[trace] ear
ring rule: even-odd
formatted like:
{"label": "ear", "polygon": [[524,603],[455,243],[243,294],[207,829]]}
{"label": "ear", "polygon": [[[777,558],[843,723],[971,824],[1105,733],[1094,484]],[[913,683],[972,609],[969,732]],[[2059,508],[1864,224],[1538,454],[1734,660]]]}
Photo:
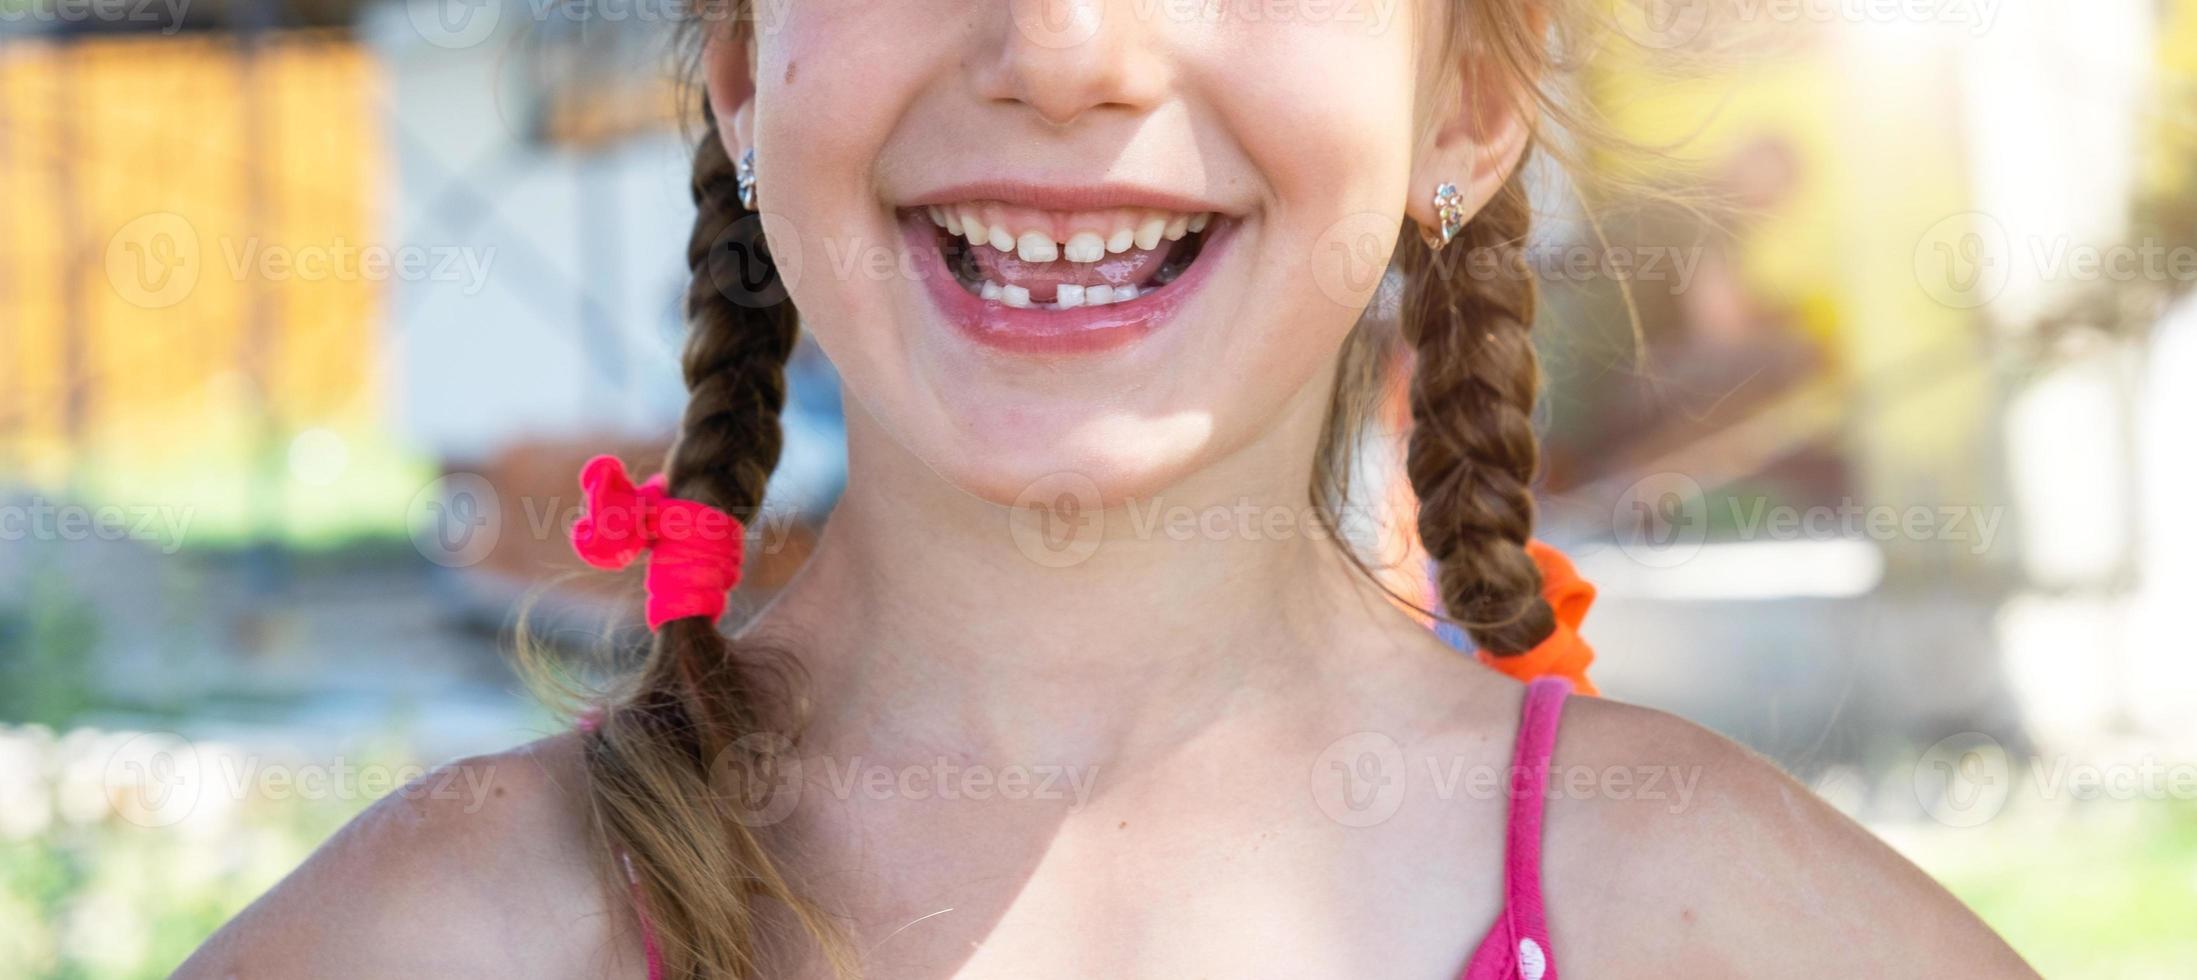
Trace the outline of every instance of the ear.
{"label": "ear", "polygon": [[1440,221],[1433,203],[1436,189],[1441,183],[1453,183],[1462,194],[1467,215],[1478,213],[1517,168],[1538,120],[1538,108],[1528,87],[1534,82],[1505,70],[1494,55],[1467,49],[1442,82],[1459,86],[1440,105],[1432,122],[1432,138],[1415,161],[1405,215],[1426,229],[1439,229]]}
{"label": "ear", "polygon": [[754,102],[757,88],[753,71],[753,49],[749,33],[721,27],[710,32],[701,53],[701,64],[710,106],[721,138],[730,157],[737,160],[745,150],[754,146]]}

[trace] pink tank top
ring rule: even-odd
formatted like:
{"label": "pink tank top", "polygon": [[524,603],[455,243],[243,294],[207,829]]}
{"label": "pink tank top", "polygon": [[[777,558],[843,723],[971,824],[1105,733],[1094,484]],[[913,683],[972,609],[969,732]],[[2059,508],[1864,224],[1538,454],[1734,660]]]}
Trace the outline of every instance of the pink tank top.
{"label": "pink tank top", "polygon": [[1547,926],[1540,876],[1543,817],[1549,765],[1566,696],[1570,693],[1570,683],[1562,677],[1543,677],[1528,684],[1514,747],[1505,848],[1505,901],[1498,918],[1458,977],[1464,980],[1555,980],[1558,976]]}
{"label": "pink tank top", "polygon": [[[1556,980],[1557,974],[1548,933],[1540,877],[1543,805],[1546,795],[1549,762],[1570,683],[1561,677],[1544,677],[1528,684],[1514,746],[1505,854],[1505,901],[1497,919],[1458,976],[1460,980]],[[642,936],[649,980],[662,980],[662,956],[629,860],[623,862],[632,886]]]}

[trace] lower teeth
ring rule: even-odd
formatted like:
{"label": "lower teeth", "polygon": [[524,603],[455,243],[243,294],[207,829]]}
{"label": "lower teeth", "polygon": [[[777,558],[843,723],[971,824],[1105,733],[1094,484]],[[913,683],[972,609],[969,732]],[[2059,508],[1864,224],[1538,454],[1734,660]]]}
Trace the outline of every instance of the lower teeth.
{"label": "lower teeth", "polygon": [[[1108,305],[1134,299],[1146,291],[1135,285],[1110,286],[1106,285],[1084,286],[1065,284],[1057,287],[1056,299],[1051,302],[1034,302],[1025,287],[1001,284],[986,280],[974,286],[973,291],[983,299],[998,301],[1012,307],[1057,310],[1089,306]],[[964,282],[965,288],[971,284]]]}

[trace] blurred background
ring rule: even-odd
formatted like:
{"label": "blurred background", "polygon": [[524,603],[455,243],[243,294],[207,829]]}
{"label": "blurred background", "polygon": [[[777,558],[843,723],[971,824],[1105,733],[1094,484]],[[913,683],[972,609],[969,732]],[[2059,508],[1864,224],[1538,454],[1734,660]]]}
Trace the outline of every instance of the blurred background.
{"label": "blurred background", "polygon": [[[624,613],[625,582],[565,577],[578,462],[607,449],[645,466],[670,432],[684,396],[675,372],[689,207],[668,0],[0,0],[0,977],[158,977],[350,815],[439,759],[514,746],[563,724],[525,692],[503,659],[520,601],[551,637],[584,647]],[[2181,495],[2197,485],[2197,300],[2197,3],[1986,0],[1718,4],[1673,0],[1625,14],[1586,76],[1589,112],[1666,161],[1588,150],[1583,174],[1539,171],[1546,212],[1527,258],[1546,283],[1544,531],[1602,591],[1585,628],[1604,693],[1687,715],[1772,757],[1940,878],[2050,977],[2191,977],[2197,970],[2197,647],[2176,617],[2197,595],[2197,526]],[[795,569],[843,479],[838,394],[829,365],[811,349],[795,361],[788,452],[748,582],[763,594]],[[1671,192],[1661,203],[1597,202],[1596,168]],[[1666,56],[1706,53],[1697,70],[1673,74]]]}

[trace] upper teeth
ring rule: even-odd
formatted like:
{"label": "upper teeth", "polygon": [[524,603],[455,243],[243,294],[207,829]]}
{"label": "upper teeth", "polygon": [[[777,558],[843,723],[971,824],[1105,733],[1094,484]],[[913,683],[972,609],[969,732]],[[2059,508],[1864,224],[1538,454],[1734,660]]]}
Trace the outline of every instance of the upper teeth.
{"label": "upper teeth", "polygon": [[1154,212],[1145,211],[1096,214],[1069,220],[1074,229],[1061,238],[1052,227],[1012,227],[1019,222],[1012,218],[990,219],[985,209],[978,205],[931,205],[924,208],[931,222],[974,245],[1014,254],[1027,262],[1048,262],[1063,258],[1070,262],[1091,263],[1102,260],[1106,254],[1124,252],[1131,248],[1155,249],[1162,240],[1175,241],[1209,226],[1212,213]]}

